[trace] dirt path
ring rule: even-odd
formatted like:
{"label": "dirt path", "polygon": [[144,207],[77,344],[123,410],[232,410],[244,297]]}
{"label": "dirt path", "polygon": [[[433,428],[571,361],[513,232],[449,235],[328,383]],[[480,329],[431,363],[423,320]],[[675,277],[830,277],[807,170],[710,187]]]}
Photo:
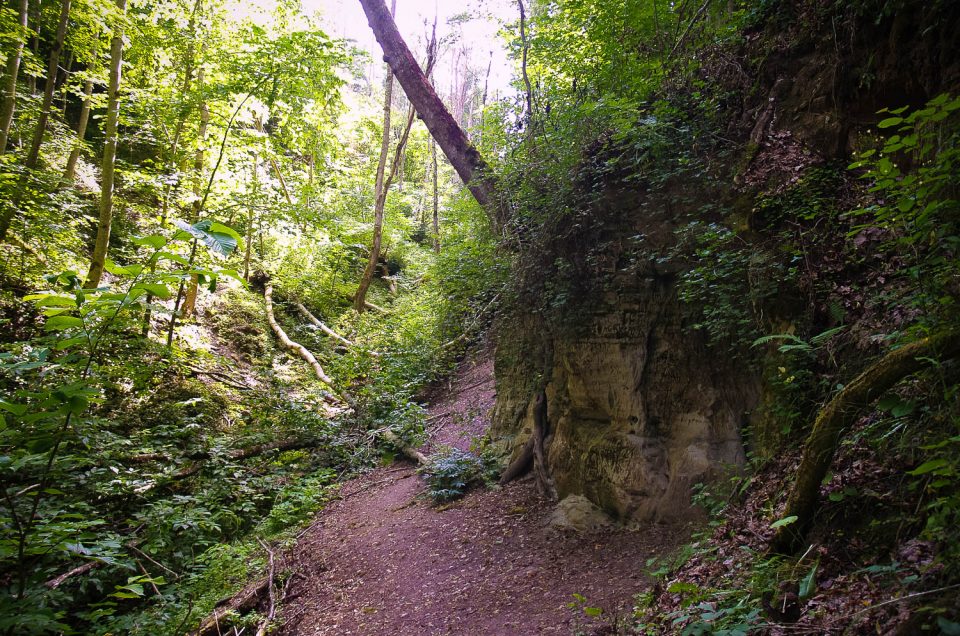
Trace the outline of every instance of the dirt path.
{"label": "dirt path", "polygon": [[[632,595],[649,585],[641,574],[647,558],[674,548],[685,535],[675,527],[652,525],[640,531],[608,530],[584,534],[558,533],[545,525],[552,508],[539,500],[529,478],[497,490],[477,491],[440,512],[418,496],[424,487],[412,466],[377,470],[343,486],[342,498],[324,510],[296,547],[296,574],[284,609],[285,625],[279,633],[288,636],[313,634],[340,635],[501,635],[609,633],[604,626],[629,616]],[[433,442],[468,448],[471,438],[483,433],[494,398],[491,362],[464,366],[445,398],[433,406]],[[585,596],[588,605],[605,609],[601,621],[591,621],[581,612],[568,607],[575,593]]]}

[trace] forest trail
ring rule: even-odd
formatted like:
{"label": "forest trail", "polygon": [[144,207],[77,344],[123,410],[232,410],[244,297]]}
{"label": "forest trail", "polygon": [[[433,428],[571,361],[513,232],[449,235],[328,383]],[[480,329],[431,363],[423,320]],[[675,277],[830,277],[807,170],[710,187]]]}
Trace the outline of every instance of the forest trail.
{"label": "forest trail", "polygon": [[[648,558],[670,551],[688,535],[677,527],[653,524],[638,531],[607,529],[580,534],[548,528],[552,506],[540,500],[529,477],[495,490],[478,490],[442,509],[434,508],[423,495],[424,485],[412,466],[382,468],[344,484],[339,500],[328,506],[301,538],[292,558],[294,575],[284,608],[285,623],[279,634],[290,636],[313,634],[361,635],[534,634],[613,633],[611,625],[630,618],[632,596],[651,584],[641,573]],[[464,364],[446,392],[431,407],[431,445],[445,444],[467,449],[471,440],[485,432],[494,398],[493,366],[489,358]],[[587,617],[581,608],[570,608],[575,593],[584,596],[587,606],[604,609],[598,620]]]}

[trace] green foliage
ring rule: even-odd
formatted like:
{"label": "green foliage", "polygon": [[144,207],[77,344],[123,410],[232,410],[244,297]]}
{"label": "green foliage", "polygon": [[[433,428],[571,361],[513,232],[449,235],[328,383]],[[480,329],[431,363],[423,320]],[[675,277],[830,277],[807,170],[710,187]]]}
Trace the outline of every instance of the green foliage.
{"label": "green foliage", "polygon": [[910,302],[922,310],[924,327],[929,328],[942,320],[951,320],[956,314],[957,292],[952,282],[957,272],[957,255],[960,250],[960,206],[957,186],[960,172],[960,98],[942,94],[928,102],[924,108],[911,110],[907,107],[879,111],[888,116],[877,124],[880,130],[894,133],[860,154],[850,168],[862,171],[862,177],[870,182],[870,191],[874,196],[868,205],[852,212],[850,216],[865,222],[853,228],[855,232],[873,227],[888,232],[890,237],[884,249],[892,253],[907,251],[911,257],[906,273],[915,284]]}

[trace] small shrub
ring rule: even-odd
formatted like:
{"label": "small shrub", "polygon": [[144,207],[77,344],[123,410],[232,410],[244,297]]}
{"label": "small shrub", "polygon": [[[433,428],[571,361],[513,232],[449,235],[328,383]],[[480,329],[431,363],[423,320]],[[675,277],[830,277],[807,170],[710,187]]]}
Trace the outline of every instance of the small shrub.
{"label": "small shrub", "polygon": [[483,453],[479,456],[469,452],[454,448],[447,448],[436,454],[430,464],[420,470],[427,480],[429,496],[438,504],[449,502],[462,497],[472,487],[493,482],[497,473],[497,467],[492,458]]}

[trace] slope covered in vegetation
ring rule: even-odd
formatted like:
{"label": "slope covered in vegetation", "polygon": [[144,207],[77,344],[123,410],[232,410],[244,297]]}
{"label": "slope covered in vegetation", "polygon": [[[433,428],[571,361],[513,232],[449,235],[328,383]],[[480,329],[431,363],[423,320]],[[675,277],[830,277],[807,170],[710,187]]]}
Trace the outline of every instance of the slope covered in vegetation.
{"label": "slope covered in vegetation", "polygon": [[[515,93],[494,101],[468,61],[439,100],[429,81],[438,57],[470,58],[448,36],[404,44],[383,1],[361,1],[399,85],[347,42],[332,40],[294,3],[280,3],[265,19],[214,1],[24,1],[0,13],[5,70],[0,118],[0,387],[0,587],[0,627],[11,633],[179,633],[196,628],[218,600],[265,568],[348,476],[398,454],[412,457],[424,430],[423,390],[450,371],[463,349],[489,328],[496,338],[497,393],[485,458],[496,456],[505,483],[530,471],[543,499],[587,502],[624,526],[710,517],[699,541],[645,566],[663,580],[641,598],[627,628],[644,633],[958,633],[957,460],[958,141],[960,137],[960,61],[954,48],[960,17],[955,3],[895,0],[666,3],[656,0],[519,2],[503,33],[515,61]],[[250,630],[265,630],[271,621],[248,616]]]}

